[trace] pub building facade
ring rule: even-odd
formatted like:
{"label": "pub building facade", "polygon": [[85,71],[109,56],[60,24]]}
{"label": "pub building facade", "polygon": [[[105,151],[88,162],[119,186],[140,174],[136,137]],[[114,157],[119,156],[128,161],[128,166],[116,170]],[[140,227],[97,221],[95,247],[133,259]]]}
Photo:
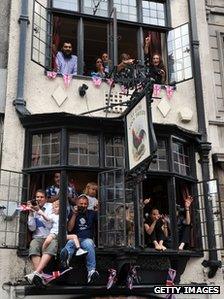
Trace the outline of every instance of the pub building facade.
{"label": "pub building facade", "polygon": [[[211,112],[212,81],[208,72],[207,54],[208,31],[205,2],[201,0],[146,1],[126,0],[101,1],[75,0],[64,1],[60,0],[11,1],[10,12],[6,98],[3,122],[3,136],[1,158],[1,192],[2,220],[0,256],[4,266],[1,271],[4,298],[15,298],[22,294],[26,297],[47,295],[69,298],[69,294],[84,295],[124,295],[133,294],[149,298],[154,285],[165,285],[169,267],[176,270],[175,283],[185,284],[204,283],[220,285],[224,282],[221,276],[221,255],[223,243],[222,217],[218,184],[214,178],[211,154],[212,150],[208,127],[208,119]],[[73,271],[64,280],[50,288],[38,289],[33,286],[22,286],[19,281],[30,269],[27,256],[30,237],[27,226],[27,213],[15,211],[18,205],[34,197],[35,190],[52,185],[55,172],[61,172],[60,197],[59,247],[65,244],[67,188],[68,182],[73,178],[77,192],[81,194],[86,184],[93,181],[98,183],[99,216],[96,238],[97,269],[101,279],[97,286],[79,287],[86,285],[86,273],[84,260],[72,260]],[[112,69],[120,62],[120,55],[126,51],[139,65],[144,63],[144,39],[151,35],[151,50],[160,52],[166,67],[167,78],[165,83],[154,86],[152,98],[140,97],[136,101],[137,105],[144,103],[148,118],[141,124],[148,133],[148,153],[141,163],[131,161],[131,139],[128,135],[128,120],[133,104],[132,89],[125,93],[119,81],[111,87],[105,79],[97,85],[90,76],[95,67],[96,58],[108,52]],[[168,249],[162,252],[148,247],[145,240],[144,221],[146,214],[143,200],[149,197],[162,214],[170,215],[170,244]],[[55,77],[52,72],[55,50],[60,50],[63,40],[72,42],[74,54],[78,57],[77,74],[69,82],[59,74]],[[178,251],[178,225],[176,215],[177,206],[184,207],[182,188],[187,189],[194,199],[190,209],[191,223],[189,247]],[[140,265],[141,283],[131,291],[124,287],[106,290],[109,267],[117,269],[121,287],[124,282],[126,270],[131,265]],[[54,269],[56,261],[48,266]]]}

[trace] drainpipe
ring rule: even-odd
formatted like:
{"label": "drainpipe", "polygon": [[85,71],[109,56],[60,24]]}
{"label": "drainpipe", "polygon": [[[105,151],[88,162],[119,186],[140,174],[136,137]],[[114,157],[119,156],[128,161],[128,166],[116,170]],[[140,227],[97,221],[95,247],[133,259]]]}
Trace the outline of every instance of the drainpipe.
{"label": "drainpipe", "polygon": [[13,102],[13,104],[20,118],[26,115],[30,115],[30,113],[26,108],[26,103],[24,99],[24,89],[25,65],[26,53],[25,48],[26,50],[26,44],[27,26],[29,25],[28,10],[28,0],[21,0],[21,13],[18,21],[19,23],[20,29],[19,50],[18,71],[17,78],[17,93],[16,98]]}
{"label": "drainpipe", "polygon": [[199,147],[200,160],[199,161],[201,165],[203,181],[205,181],[203,185],[205,212],[207,220],[206,225],[208,241],[209,257],[207,261],[203,261],[202,265],[209,268],[208,277],[210,278],[214,277],[218,269],[221,265],[221,261],[218,260],[216,245],[215,233],[214,226],[214,221],[212,207],[212,203],[208,196],[208,186],[206,182],[207,181],[210,180],[209,165],[209,155],[211,148],[211,143],[207,139],[207,133],[205,115],[205,111],[203,93],[201,71],[200,62],[199,47],[199,43],[197,27],[196,0],[188,0],[190,23],[191,34],[192,40],[192,54],[194,74],[194,80],[196,103],[198,123],[198,130],[201,135],[201,141]]}

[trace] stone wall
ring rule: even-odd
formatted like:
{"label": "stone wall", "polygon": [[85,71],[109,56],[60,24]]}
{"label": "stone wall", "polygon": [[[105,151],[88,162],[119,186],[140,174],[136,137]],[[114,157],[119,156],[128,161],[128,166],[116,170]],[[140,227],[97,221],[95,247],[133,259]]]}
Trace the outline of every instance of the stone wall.
{"label": "stone wall", "polygon": [[7,67],[8,51],[8,33],[9,29],[10,3],[12,1],[8,0],[3,0],[5,1],[0,1],[0,68],[5,68]]}

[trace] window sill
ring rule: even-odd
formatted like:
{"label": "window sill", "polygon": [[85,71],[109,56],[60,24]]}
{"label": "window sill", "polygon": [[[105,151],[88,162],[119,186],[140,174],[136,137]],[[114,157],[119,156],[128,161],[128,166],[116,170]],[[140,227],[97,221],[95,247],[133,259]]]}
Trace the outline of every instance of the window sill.
{"label": "window sill", "polygon": [[145,255],[152,256],[150,255],[159,256],[183,256],[198,257],[202,257],[203,255],[203,251],[199,251],[187,250],[179,251],[171,249],[167,249],[166,251],[158,251],[152,248],[126,248],[122,248],[106,249],[102,248],[98,248],[96,249],[96,253],[100,255],[108,255],[106,254],[113,255],[117,255],[128,254],[133,255],[131,254],[140,255]]}
{"label": "window sill", "polygon": [[[147,255],[152,256],[150,255],[161,256],[183,256],[198,257],[202,257],[203,255],[203,251],[199,251],[187,250],[180,251],[169,249],[165,251],[161,252],[156,250],[152,248],[116,248],[112,249],[96,248],[96,254],[99,255],[118,255],[127,254],[144,255],[142,256]],[[22,257],[28,256],[28,249],[22,250],[18,249],[17,254]]]}

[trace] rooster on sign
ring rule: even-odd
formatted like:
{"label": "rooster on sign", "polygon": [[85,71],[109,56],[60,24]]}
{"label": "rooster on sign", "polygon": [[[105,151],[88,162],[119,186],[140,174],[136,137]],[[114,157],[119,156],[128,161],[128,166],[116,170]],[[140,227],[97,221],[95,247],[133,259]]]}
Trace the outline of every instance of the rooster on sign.
{"label": "rooster on sign", "polygon": [[141,158],[145,151],[145,146],[144,142],[145,142],[146,133],[143,128],[138,132],[137,133],[133,127],[132,132],[133,150],[133,152],[134,160],[137,161]]}

